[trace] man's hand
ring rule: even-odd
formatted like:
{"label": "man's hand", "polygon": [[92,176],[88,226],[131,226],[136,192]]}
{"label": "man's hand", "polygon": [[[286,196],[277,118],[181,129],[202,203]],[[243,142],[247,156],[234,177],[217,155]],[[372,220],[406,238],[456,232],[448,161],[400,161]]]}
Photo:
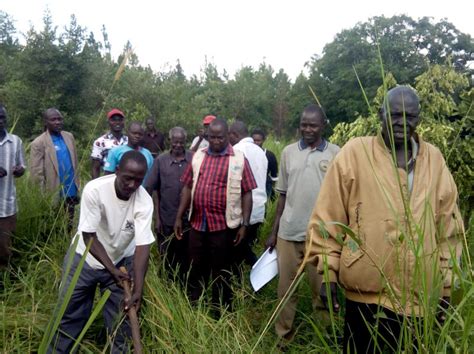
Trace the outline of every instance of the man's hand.
{"label": "man's hand", "polygon": [[137,294],[139,293],[134,292],[131,298],[125,298],[124,301],[124,311],[128,311],[130,308],[135,307],[136,311],[138,312],[141,306],[141,302],[142,294]]}
{"label": "man's hand", "polygon": [[122,287],[122,282],[126,280],[127,281],[131,280],[129,274],[122,271],[114,267],[111,273],[116,283],[121,287]]}
{"label": "man's hand", "polygon": [[267,239],[265,243],[265,247],[268,248],[269,248],[269,253],[271,253],[275,247],[277,242],[277,238],[276,234],[272,233]]}
{"label": "man's hand", "polygon": [[15,178],[16,177],[20,177],[24,174],[25,170],[25,168],[23,166],[19,165],[13,167],[12,172]]}
{"label": "man's hand", "polygon": [[[329,310],[330,302],[331,301],[333,311],[337,313],[340,310],[340,306],[337,300],[337,283],[334,282],[326,283],[323,282],[320,289],[320,297],[325,307]],[[327,292],[329,287],[329,297]]]}
{"label": "man's hand", "polygon": [[183,237],[182,222],[181,218],[177,218],[175,222],[174,228],[174,232],[175,236],[178,240],[182,240]]}
{"label": "man's hand", "polygon": [[440,301],[437,314],[436,317],[441,326],[442,325],[443,325],[447,318],[447,313],[449,309],[450,305],[450,298],[448,297],[443,297]]}
{"label": "man's hand", "polygon": [[0,178],[2,178],[6,176],[7,176],[7,171],[2,167],[0,167]]}
{"label": "man's hand", "polygon": [[155,222],[155,230],[156,234],[161,234],[162,232],[162,226],[161,222],[158,217]]}
{"label": "man's hand", "polygon": [[242,225],[237,232],[236,236],[233,242],[234,243],[234,247],[239,245],[245,237],[246,233],[246,226],[244,226]]}

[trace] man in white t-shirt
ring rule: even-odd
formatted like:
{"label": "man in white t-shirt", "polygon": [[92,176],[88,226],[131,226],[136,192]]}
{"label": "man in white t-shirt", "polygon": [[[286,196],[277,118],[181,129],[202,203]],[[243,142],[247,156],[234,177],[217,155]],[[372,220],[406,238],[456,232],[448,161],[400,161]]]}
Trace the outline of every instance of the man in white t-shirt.
{"label": "man in white t-shirt", "polygon": [[268,161],[264,151],[259,146],[255,144],[253,139],[249,136],[249,132],[244,122],[237,120],[231,126],[229,130],[229,141],[235,150],[241,151],[247,159],[257,184],[257,188],[252,190],[252,198],[253,204],[250,220],[250,224],[247,229],[245,240],[236,248],[236,261],[238,264],[244,261],[251,266],[258,260],[251,248],[257,239],[259,226],[263,223],[265,215],[265,205],[267,200],[266,189],[266,184]]}
{"label": "man in white t-shirt", "polygon": [[[104,176],[91,181],[85,186],[81,200],[80,219],[77,233],[72,242],[72,246],[64,261],[63,271],[66,272],[66,265],[70,260],[69,253],[75,252],[69,273],[65,277],[65,284],[61,289],[60,299],[66,293],[75,271],[89,243],[91,244],[78,280],[59,326],[58,332],[49,349],[50,352],[67,353],[89,319],[97,286],[99,285],[101,293],[110,290],[110,295],[103,309],[105,325],[109,334],[116,332],[112,346],[112,352],[124,352],[127,348],[127,338],[131,337],[127,319],[115,330],[121,319],[123,305],[126,311],[134,305],[139,310],[141,300],[145,275],[148,265],[150,246],[155,240],[151,228],[153,209],[152,199],[141,185],[147,171],[147,161],[139,151],[128,151],[123,156],[115,174]],[[134,280],[132,299],[124,299],[124,293],[121,285],[122,281],[130,278]],[[118,269],[124,265],[129,273],[123,273]],[[76,249],[72,249],[76,243]]]}
{"label": "man in white t-shirt", "polygon": [[209,147],[208,135],[208,131],[210,123],[216,119],[216,117],[212,115],[208,115],[204,117],[203,122],[203,126],[200,130],[199,135],[194,138],[191,144],[190,149],[191,151],[195,152],[201,149],[203,149]]}

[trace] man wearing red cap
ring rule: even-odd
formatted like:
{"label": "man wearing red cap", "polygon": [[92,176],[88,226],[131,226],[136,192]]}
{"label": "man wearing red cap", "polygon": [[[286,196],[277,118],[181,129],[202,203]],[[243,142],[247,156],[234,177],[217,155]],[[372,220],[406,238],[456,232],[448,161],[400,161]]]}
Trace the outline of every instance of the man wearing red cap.
{"label": "man wearing red cap", "polygon": [[190,150],[194,152],[195,152],[199,149],[203,149],[208,147],[209,143],[207,139],[208,134],[208,130],[210,123],[216,119],[216,117],[212,115],[208,115],[204,117],[203,122],[203,128],[200,129],[199,134],[198,136],[194,138],[191,144]]}
{"label": "man wearing red cap", "polygon": [[115,108],[107,113],[107,117],[110,129],[109,132],[95,140],[93,146],[91,155],[92,165],[91,177],[94,179],[100,176],[101,167],[103,167],[107,159],[109,151],[114,147],[128,144],[128,137],[123,134],[124,122],[125,117],[123,112]]}

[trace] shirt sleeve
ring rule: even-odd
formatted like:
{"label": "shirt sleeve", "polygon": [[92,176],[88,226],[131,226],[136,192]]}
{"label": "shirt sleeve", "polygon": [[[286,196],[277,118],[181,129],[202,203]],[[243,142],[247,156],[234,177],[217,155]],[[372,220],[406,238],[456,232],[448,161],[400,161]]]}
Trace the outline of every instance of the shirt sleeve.
{"label": "shirt sleeve", "polygon": [[276,178],[278,175],[278,163],[276,157],[274,153],[270,151],[268,151],[268,168],[271,177]]}
{"label": "shirt sleeve", "polygon": [[278,178],[278,181],[275,189],[279,192],[285,194],[286,194],[288,187],[288,176],[287,155],[287,149],[284,149],[281,156],[280,162],[280,166]]}
{"label": "shirt sleeve", "polygon": [[102,160],[103,156],[103,147],[102,147],[100,142],[100,138],[94,141],[92,148],[91,158],[97,160]]}
{"label": "shirt sleeve", "polygon": [[180,180],[183,184],[189,186],[187,187],[192,187],[193,181],[193,176],[192,163],[190,163],[187,167]]}
{"label": "shirt sleeve", "polygon": [[439,197],[436,215],[436,221],[438,232],[439,261],[444,283],[442,296],[451,296],[451,289],[456,279],[457,274],[453,269],[455,264],[459,265],[462,249],[462,241],[464,233],[464,229],[463,220],[458,205],[458,194],[456,185],[452,176],[443,158],[441,156],[441,162],[444,166],[441,175],[437,188]]}
{"label": "shirt sleeve", "polygon": [[247,158],[244,158],[244,167],[242,175],[241,188],[243,193],[245,193],[254,189],[257,188],[257,185],[251,169],[248,161]]}
{"label": "shirt sleeve", "polygon": [[116,171],[117,163],[117,148],[114,148],[110,150],[106,161],[104,165],[104,171],[110,172],[114,173]]}
{"label": "shirt sleeve", "polygon": [[145,189],[151,194],[154,190],[158,190],[159,188],[159,176],[160,172],[159,163],[159,157],[156,157],[154,161],[150,171],[147,173],[146,178],[144,185]]}
{"label": "shirt sleeve", "polygon": [[307,231],[308,239],[310,244],[309,257],[309,261],[315,263],[319,273],[323,274],[326,264],[328,268],[328,278],[330,282],[337,282],[340,265],[340,258],[342,250],[342,244],[338,241],[338,237],[342,232],[339,226],[333,223],[323,223],[326,221],[336,221],[346,225],[348,224],[347,207],[350,196],[351,184],[346,181],[344,167],[350,164],[347,160],[341,158],[344,156],[338,156],[330,166],[322,184],[320,192],[309,222]]}
{"label": "shirt sleeve", "polygon": [[15,158],[15,166],[21,166],[24,168],[26,168],[26,164],[25,159],[24,150],[23,146],[22,141],[19,137],[18,140],[18,145]]}
{"label": "shirt sleeve", "polygon": [[135,206],[134,220],[135,232],[135,242],[136,246],[149,245],[155,241],[151,227],[152,226],[153,208],[153,202],[151,198],[147,193],[143,193],[142,187],[140,187],[140,197],[138,202]]}
{"label": "shirt sleeve", "polygon": [[90,188],[86,185],[82,194],[81,200],[80,213],[79,232],[83,232],[92,233],[96,232],[101,219],[100,203],[99,198],[98,191]]}

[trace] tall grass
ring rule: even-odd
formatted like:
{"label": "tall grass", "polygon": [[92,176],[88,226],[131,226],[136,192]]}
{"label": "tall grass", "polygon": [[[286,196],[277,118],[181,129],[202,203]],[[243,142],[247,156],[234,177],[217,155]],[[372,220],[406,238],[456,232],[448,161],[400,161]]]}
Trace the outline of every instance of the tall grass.
{"label": "tall grass", "polygon": [[[157,250],[153,247],[140,315],[142,340],[146,352],[245,352],[269,353],[277,351],[278,340],[271,330],[271,320],[278,306],[275,280],[257,293],[252,292],[247,276],[234,282],[235,298],[233,312],[225,312],[218,320],[213,317],[204,299],[193,305],[188,302],[185,289],[177,282],[170,281],[162,266]],[[67,216],[24,177],[17,184],[20,209],[17,230],[14,240],[14,255],[10,268],[0,273],[0,351],[6,353],[14,352],[25,353],[37,351],[42,341],[47,335],[47,328],[58,305],[58,293],[62,277],[61,268],[62,262],[71,241],[71,236],[67,232]],[[421,352],[469,352],[474,341],[474,285],[468,250],[464,250],[462,266],[454,268],[459,278],[453,294],[453,302],[457,306],[450,311],[445,326],[439,326],[433,317],[437,306],[429,298],[421,299],[426,306],[426,318],[396,351],[409,353],[414,338],[422,343]],[[291,290],[297,289],[301,300],[295,323],[297,330],[295,339],[287,348],[289,352],[338,352],[341,333],[342,316],[334,313],[331,329],[326,328],[312,311],[310,290],[306,283],[296,280]],[[102,320],[98,318],[85,333],[80,345],[80,351],[96,353],[110,350],[110,338],[104,337]],[[267,206],[267,217],[260,231],[260,241],[256,249],[263,252],[263,244],[272,227],[276,203],[270,202]],[[277,141],[270,137],[264,145],[278,157],[286,143]],[[81,176],[88,177],[87,160],[92,136],[81,156]],[[468,243],[473,241],[472,233],[474,220],[470,220],[467,237]],[[420,268],[420,284],[423,284],[423,272]],[[411,243],[410,247],[417,247],[416,243]],[[118,74],[113,83],[120,79]],[[245,269],[244,274],[248,274],[249,269]]]}

